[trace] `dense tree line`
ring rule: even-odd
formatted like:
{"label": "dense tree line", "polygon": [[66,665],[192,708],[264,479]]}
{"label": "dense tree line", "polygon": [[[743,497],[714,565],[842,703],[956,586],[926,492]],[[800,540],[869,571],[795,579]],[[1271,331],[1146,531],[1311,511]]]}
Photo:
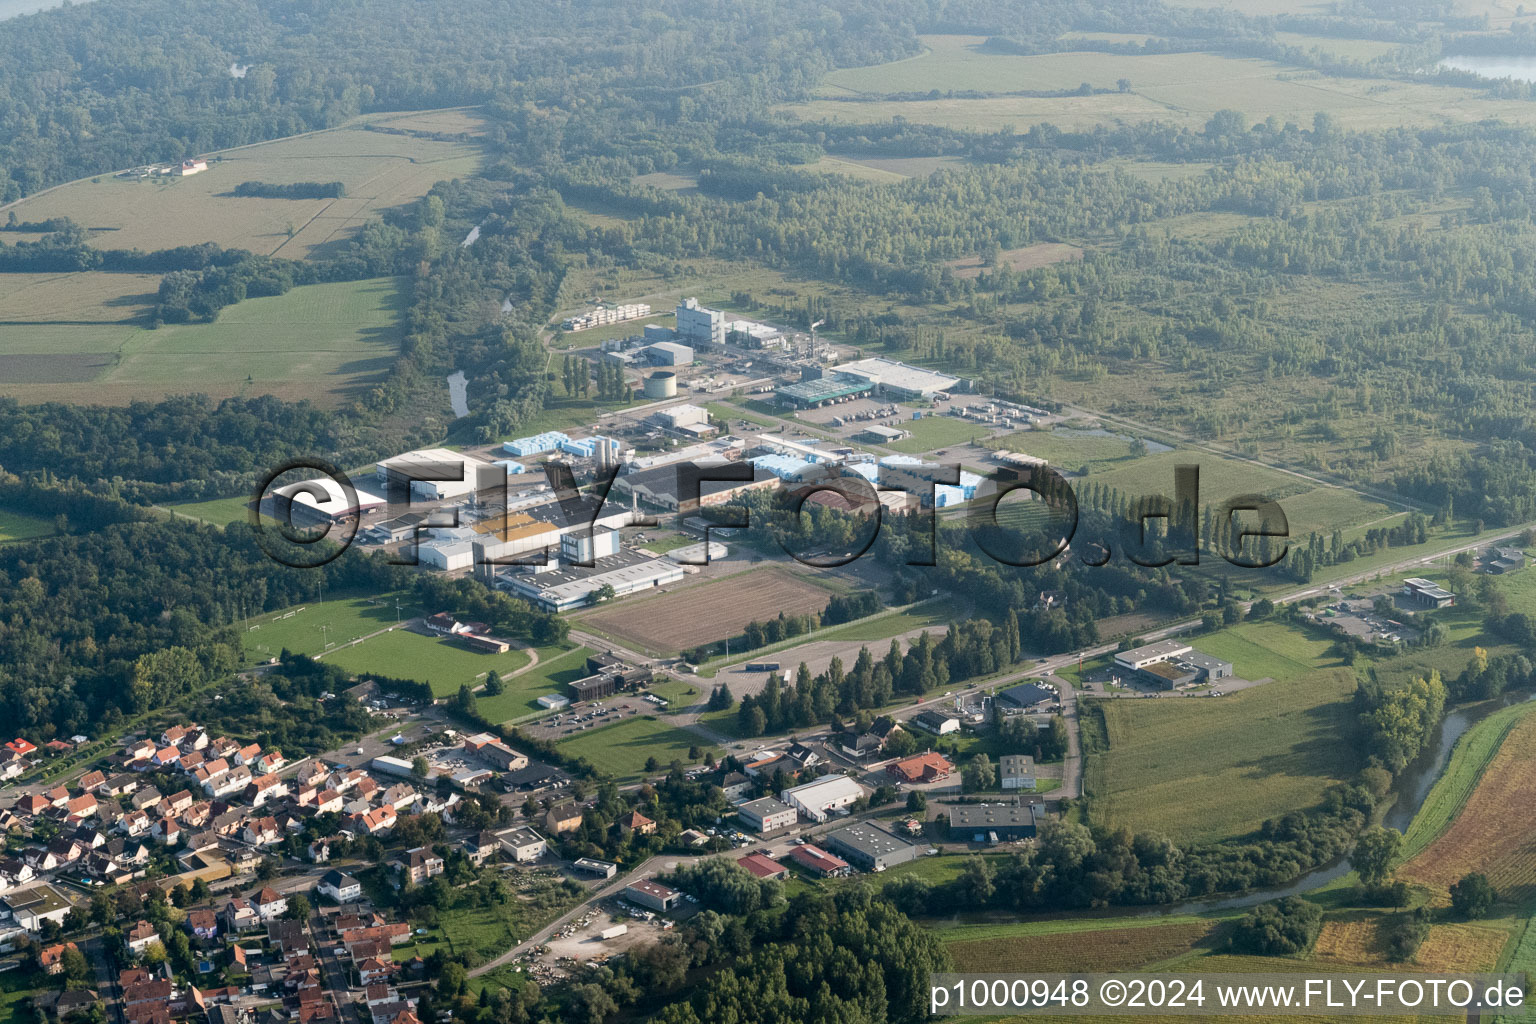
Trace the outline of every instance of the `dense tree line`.
{"label": "dense tree line", "polygon": [[328,182],[301,182],[286,184],[278,184],[256,181],[246,181],[236,186],[232,193],[238,197],[301,199],[327,199],[344,197],[346,193],[344,184],[338,181]]}

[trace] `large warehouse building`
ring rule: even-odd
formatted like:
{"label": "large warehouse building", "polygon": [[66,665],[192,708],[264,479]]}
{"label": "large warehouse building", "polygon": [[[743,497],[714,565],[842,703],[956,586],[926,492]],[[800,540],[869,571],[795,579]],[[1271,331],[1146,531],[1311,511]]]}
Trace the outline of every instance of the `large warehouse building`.
{"label": "large warehouse building", "polygon": [[959,378],[883,358],[875,357],[835,366],[834,373],[860,378],[868,382],[879,394],[898,399],[931,398],[937,393],[951,391],[961,383]]}
{"label": "large warehouse building", "polygon": [[337,481],[328,476],[274,488],[263,500],[261,511],[268,516],[300,526],[333,524],[369,515],[385,507],[387,501],[381,496],[354,486],[352,495],[348,495]]}
{"label": "large warehouse building", "polygon": [[[379,462],[376,466],[376,477],[387,498],[391,482],[397,486],[408,485],[413,498],[424,501],[439,501],[468,494],[477,489],[476,470],[489,464],[445,448],[434,448],[408,452]],[[443,480],[422,478],[443,476],[459,478]]]}
{"label": "large warehouse building", "polygon": [[824,844],[851,864],[865,871],[878,872],[893,866],[914,860],[922,853],[920,848],[869,822],[859,822],[837,830],[823,837]]}
{"label": "large warehouse building", "polygon": [[602,587],[610,586],[617,597],[681,581],[687,575],[684,567],[668,559],[651,557],[623,548],[616,554],[597,558],[590,567],[563,565],[543,571],[502,574],[497,579],[517,594],[549,612],[561,612],[592,604]]}
{"label": "large warehouse building", "polygon": [[835,812],[847,808],[866,794],[866,790],[854,778],[839,774],[827,774],[809,783],[784,790],[780,794],[780,800],[815,822],[824,822]]}

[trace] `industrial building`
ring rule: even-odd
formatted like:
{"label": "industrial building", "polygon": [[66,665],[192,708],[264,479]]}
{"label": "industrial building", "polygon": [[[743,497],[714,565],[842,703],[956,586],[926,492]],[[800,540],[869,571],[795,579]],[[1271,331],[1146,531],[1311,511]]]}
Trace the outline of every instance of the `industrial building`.
{"label": "industrial building", "polygon": [[518,826],[495,833],[496,839],[505,852],[509,854],[515,862],[522,863],[536,861],[547,852],[547,841],[533,829],[527,826]]}
{"label": "industrial building", "polygon": [[561,330],[575,332],[641,318],[651,315],[651,306],[646,303],[633,303],[600,308],[565,319],[561,324]]}
{"label": "industrial building", "polygon": [[676,307],[676,333],[679,338],[696,348],[720,349],[724,347],[726,339],[725,313],[701,306],[696,298],[687,298]]}
{"label": "industrial building", "polygon": [[808,370],[802,380],[778,387],[774,393],[780,405],[800,409],[810,409],[838,402],[844,402],[871,394],[875,387],[867,378],[850,374],[828,373],[818,370]]}
{"label": "industrial building", "polygon": [[647,346],[643,351],[649,363],[656,366],[688,366],[694,361],[694,351],[690,346],[670,341],[664,341]]}
{"label": "industrial building", "polygon": [[1013,802],[953,805],[949,811],[949,824],[952,838],[959,839],[969,837],[976,842],[994,842],[1034,837],[1043,808],[1042,804]]}
{"label": "industrial building", "polygon": [[627,899],[637,904],[659,912],[671,911],[682,899],[682,893],[647,878],[635,881],[626,886],[624,894]]}
{"label": "industrial building", "polygon": [[929,751],[894,762],[886,767],[887,774],[895,781],[909,784],[937,782],[949,777],[954,769],[953,764],[941,754],[934,751]]}
{"label": "industrial building", "polygon": [[746,349],[766,349],[783,348],[786,340],[782,331],[770,325],[747,320],[737,320],[726,323],[726,339],[729,344]]}
{"label": "industrial building", "polygon": [[[376,476],[387,498],[391,484],[408,492],[415,499],[425,501],[440,501],[472,493],[477,487],[476,470],[489,464],[445,448],[434,448],[408,452],[376,463]],[[450,477],[450,479],[429,479],[435,477]]]}
{"label": "industrial building", "polygon": [[564,433],[559,431],[547,431],[539,434],[507,441],[501,446],[506,454],[521,457],[525,457],[554,450],[561,444],[571,439]]}
{"label": "industrial building", "polygon": [[677,396],[677,374],[670,371],[658,371],[645,378],[642,387],[644,397],[648,399],[665,399]]}
{"label": "industrial building", "polygon": [[1030,710],[1056,702],[1058,698],[1056,691],[1034,683],[1024,683],[1004,690],[997,694],[997,700],[1001,704],[1022,710]]}
{"label": "industrial building", "polygon": [[940,736],[959,731],[960,727],[960,720],[952,715],[930,709],[919,713],[910,720],[910,724],[914,727],[933,734]]}
{"label": "industrial building", "polygon": [[1205,654],[1182,642],[1167,640],[1116,654],[1115,663],[1118,668],[1129,671],[1141,682],[1166,691],[1233,676],[1233,667],[1231,663]]}
{"label": "industrial building", "polygon": [[819,877],[823,878],[844,876],[851,873],[850,865],[842,859],[827,852],[815,845],[808,844],[791,847],[789,857],[802,867]]}
{"label": "industrial building", "polygon": [[656,411],[649,418],[652,422],[666,430],[701,437],[716,431],[711,427],[709,413],[703,408],[689,403],[685,403]]}
{"label": "industrial building", "polygon": [[1019,789],[1034,790],[1037,786],[1034,757],[1027,755],[1004,755],[999,758],[998,774],[1001,784],[1003,790]]}
{"label": "industrial building", "polygon": [[905,439],[910,436],[910,432],[903,430],[878,424],[871,424],[864,427],[854,436],[858,439],[878,444],[887,444]]}
{"label": "industrial building", "polygon": [[883,358],[875,357],[836,366],[832,369],[835,374],[860,378],[868,382],[876,393],[896,399],[930,399],[936,394],[953,390],[961,383],[959,378]]}
{"label": "industrial building", "polygon": [[755,831],[765,833],[792,826],[798,821],[796,809],[774,798],[765,797],[742,804],[736,809],[741,820]]}
{"label": "industrial building", "polygon": [[622,548],[617,554],[596,558],[591,566],[566,565],[528,572],[500,575],[497,581],[546,611],[561,612],[591,604],[598,591],[608,585],[617,597],[680,581],[687,575],[684,567],[668,559],[655,558]]}
{"label": "industrial building", "polygon": [[617,439],[600,435],[596,435],[582,439],[567,439],[558,443],[557,448],[561,452],[583,458],[593,458],[606,465],[613,465],[620,460],[624,447],[623,443]]}
{"label": "industrial building", "polygon": [[1452,606],[1456,600],[1454,594],[1429,580],[1421,578],[1408,578],[1403,581],[1403,586],[1398,595],[1399,603],[1412,608],[1427,609],[1438,609]]}
{"label": "industrial building", "polygon": [[905,841],[871,822],[859,822],[829,833],[822,838],[825,845],[855,866],[865,871],[878,872],[894,866],[914,860],[921,855],[921,848]]}
{"label": "industrial building", "polygon": [[275,488],[264,497],[261,508],[263,514],[301,527],[336,524],[374,514],[386,506],[385,498],[354,486],[352,494],[348,495],[339,482],[331,477],[321,477]]}
{"label": "industrial building", "polygon": [[866,795],[866,790],[854,778],[839,774],[826,774],[809,783],[787,789],[780,793],[779,800],[816,822],[826,822],[833,812],[845,809]]}
{"label": "industrial building", "polygon": [[[747,490],[767,488],[775,485],[778,478],[770,471],[744,463],[735,463],[721,458],[709,458],[701,460],[662,465],[644,469],[632,469],[616,478],[612,487],[616,496],[636,500],[649,507],[687,513],[706,506],[725,504],[734,496]],[[719,479],[727,474],[720,471],[725,467],[747,465],[753,474],[750,480]]]}

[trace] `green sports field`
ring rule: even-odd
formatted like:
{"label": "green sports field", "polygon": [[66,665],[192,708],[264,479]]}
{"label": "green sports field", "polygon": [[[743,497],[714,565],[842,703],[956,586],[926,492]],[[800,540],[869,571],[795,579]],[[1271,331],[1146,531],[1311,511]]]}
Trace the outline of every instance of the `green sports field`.
{"label": "green sports field", "polygon": [[[332,646],[341,645],[423,614],[408,594],[403,591],[377,595],[357,594],[329,596],[323,603],[318,601],[278,611],[248,616],[244,638],[245,655],[252,663],[274,657],[284,649],[313,656]],[[396,599],[401,602],[397,621]],[[378,669],[388,675],[400,675]]]}
{"label": "green sports field", "polygon": [[502,654],[490,654],[469,650],[454,641],[400,629],[385,633],[354,645],[332,650],[324,655],[324,660],[358,675],[375,674],[429,683],[435,697],[452,697],[461,685],[478,686],[488,671],[493,670],[505,676],[530,663],[526,652],[514,649]]}

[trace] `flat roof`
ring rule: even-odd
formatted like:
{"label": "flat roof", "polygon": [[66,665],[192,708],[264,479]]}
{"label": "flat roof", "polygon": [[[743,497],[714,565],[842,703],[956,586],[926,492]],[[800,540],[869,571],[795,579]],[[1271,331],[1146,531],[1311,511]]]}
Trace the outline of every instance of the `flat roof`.
{"label": "flat roof", "polygon": [[900,439],[907,435],[906,431],[877,424],[871,424],[862,428],[862,433],[893,440]]}
{"label": "flat roof", "polygon": [[[348,502],[345,492],[338,481],[329,477],[321,477],[274,488],[272,492],[297,504],[319,509],[331,515],[344,514],[355,509],[381,506],[386,503],[385,499],[354,484],[355,503]],[[317,498],[312,492],[313,488],[321,490],[324,496]]]}
{"label": "flat roof", "polygon": [[881,357],[873,357],[835,366],[834,372],[862,375],[882,385],[913,392],[943,391],[953,387],[959,383],[959,378]]}
{"label": "flat roof", "polygon": [[845,848],[854,850],[872,859],[912,848],[914,844],[903,841],[891,833],[868,822],[859,822],[829,833],[824,838],[826,842],[835,843]]}
{"label": "flat roof", "polygon": [[1127,663],[1144,660],[1150,658],[1168,658],[1183,654],[1192,649],[1189,645],[1177,640],[1163,640],[1124,652],[1116,653],[1115,658],[1116,662]]}
{"label": "flat roof", "polygon": [[737,811],[746,811],[760,818],[765,818],[771,815],[788,812],[793,812],[793,808],[779,800],[772,797],[763,797],[741,804]]}
{"label": "flat roof", "polygon": [[637,584],[649,579],[683,576],[684,571],[679,564],[670,560],[642,554],[634,549],[621,549],[618,554],[597,558],[591,566],[567,566],[543,572],[515,575],[510,580],[520,590],[536,594],[555,603],[584,595],[606,584],[615,586]]}
{"label": "flat roof", "polygon": [[1026,683],[1011,687],[1002,691],[997,695],[1001,698],[1025,707],[1058,699],[1058,694],[1054,691],[1034,683]]}
{"label": "flat roof", "polygon": [[1022,803],[988,803],[984,804],[962,804],[950,806],[950,827],[984,829],[988,828],[1026,826],[1035,824],[1034,804]]}
{"label": "flat roof", "polygon": [[852,375],[840,375],[835,373],[819,378],[799,381],[777,388],[775,394],[802,402],[813,403],[859,394],[871,390],[874,384],[869,380]]}

